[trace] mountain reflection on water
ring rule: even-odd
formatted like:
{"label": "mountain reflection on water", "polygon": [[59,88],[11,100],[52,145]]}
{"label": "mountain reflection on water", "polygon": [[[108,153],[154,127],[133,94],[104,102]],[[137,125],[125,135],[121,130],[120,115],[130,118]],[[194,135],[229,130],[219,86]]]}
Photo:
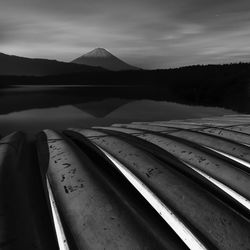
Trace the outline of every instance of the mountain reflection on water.
{"label": "mountain reflection on water", "polygon": [[[157,100],[150,100],[143,92],[136,99],[134,93],[128,94],[133,89],[121,88],[107,88],[110,92],[104,91],[100,88],[90,88],[75,86],[62,86],[58,87],[44,86],[29,87],[25,86],[18,86],[15,88],[6,89],[1,92],[0,105],[1,109],[0,122],[0,129],[4,135],[15,130],[21,130],[34,133],[45,128],[64,129],[68,127],[87,127],[99,125],[110,125],[114,123],[126,123],[134,121],[145,121],[166,120],[195,118],[222,115],[235,113],[233,111],[220,108],[185,105],[167,101]],[[123,94],[127,91],[127,97],[115,97]]]}

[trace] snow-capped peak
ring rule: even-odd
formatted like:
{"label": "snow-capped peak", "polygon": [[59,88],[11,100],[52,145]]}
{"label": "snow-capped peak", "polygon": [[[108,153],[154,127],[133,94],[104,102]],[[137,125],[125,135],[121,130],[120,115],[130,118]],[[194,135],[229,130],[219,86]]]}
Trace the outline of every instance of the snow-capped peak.
{"label": "snow-capped peak", "polygon": [[84,55],[84,57],[108,57],[113,56],[110,52],[103,48],[97,48],[93,50]]}

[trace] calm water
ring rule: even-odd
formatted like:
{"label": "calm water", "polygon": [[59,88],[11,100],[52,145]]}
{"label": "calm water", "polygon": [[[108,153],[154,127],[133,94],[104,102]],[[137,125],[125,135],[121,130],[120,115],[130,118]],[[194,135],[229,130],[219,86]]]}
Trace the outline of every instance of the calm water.
{"label": "calm water", "polygon": [[[222,109],[188,106],[169,102],[171,98],[165,100],[167,94],[165,89],[140,87],[116,87],[112,86],[98,87],[89,86],[85,87],[79,86],[17,86],[0,91],[0,135],[6,135],[17,130],[25,131],[31,136],[42,130],[47,128],[59,130],[63,130],[68,127],[80,127],[105,126],[117,123],[128,123],[134,121],[146,121],[182,119],[213,116],[220,115],[230,112]],[[164,98],[160,98],[162,94]]]}
{"label": "calm water", "polygon": [[[50,107],[69,104],[75,104],[106,99],[109,98],[118,98],[138,100],[142,99],[163,100],[168,100],[161,97],[163,91],[152,87],[130,86],[97,86],[65,85],[49,85],[51,86],[43,85],[32,86],[24,85],[17,85],[0,90],[0,114],[23,110],[25,109]],[[165,92],[163,96],[167,96]]]}

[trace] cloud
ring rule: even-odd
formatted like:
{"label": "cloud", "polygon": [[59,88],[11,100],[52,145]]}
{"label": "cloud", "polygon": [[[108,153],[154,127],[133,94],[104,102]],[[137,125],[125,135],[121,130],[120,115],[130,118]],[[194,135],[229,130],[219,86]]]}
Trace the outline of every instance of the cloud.
{"label": "cloud", "polygon": [[16,54],[23,56],[53,58],[68,61],[96,47],[105,47],[130,63],[149,68],[160,68],[203,63],[214,63],[247,60],[250,50],[248,44],[250,37],[250,2],[246,0],[184,0],[129,0],[125,1],[119,0],[74,0],[70,1],[62,0],[0,0],[0,51],[5,53]]}

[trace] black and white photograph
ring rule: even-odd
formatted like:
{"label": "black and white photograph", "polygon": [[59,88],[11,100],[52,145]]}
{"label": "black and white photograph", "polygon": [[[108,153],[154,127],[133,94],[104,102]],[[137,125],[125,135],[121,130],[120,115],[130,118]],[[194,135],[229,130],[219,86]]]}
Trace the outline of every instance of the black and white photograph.
{"label": "black and white photograph", "polygon": [[250,0],[32,0],[0,0],[0,250],[229,250],[250,250]]}

